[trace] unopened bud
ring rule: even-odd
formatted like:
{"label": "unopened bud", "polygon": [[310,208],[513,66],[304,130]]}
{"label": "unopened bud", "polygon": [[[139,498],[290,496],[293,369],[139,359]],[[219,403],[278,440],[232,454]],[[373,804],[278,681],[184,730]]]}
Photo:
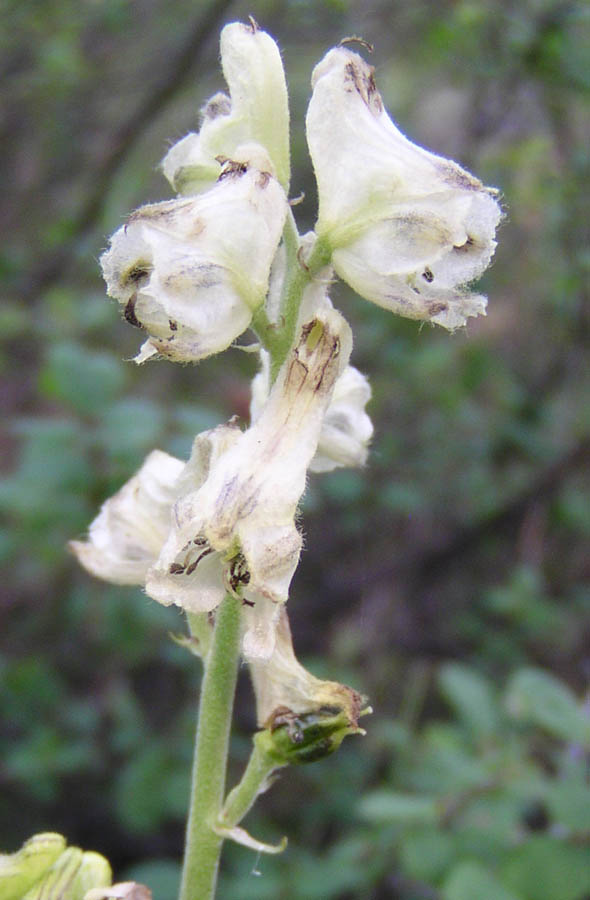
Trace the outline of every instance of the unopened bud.
{"label": "unopened bud", "polygon": [[13,854],[0,854],[0,900],[21,900],[30,888],[39,882],[64,851],[66,847],[66,840],[62,835],[54,833],[42,833],[29,838],[20,849]]}

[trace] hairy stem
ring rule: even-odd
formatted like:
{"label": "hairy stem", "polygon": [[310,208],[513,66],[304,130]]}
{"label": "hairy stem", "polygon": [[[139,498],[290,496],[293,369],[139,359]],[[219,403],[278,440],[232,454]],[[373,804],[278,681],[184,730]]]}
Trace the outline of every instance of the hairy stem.
{"label": "hairy stem", "polygon": [[294,343],[303,293],[319,271],[329,263],[331,256],[331,248],[321,240],[317,239],[309,258],[304,261],[300,255],[301,244],[294,219],[290,211],[284,231],[284,238],[287,254],[287,269],[281,302],[281,326],[275,346],[271,352],[271,383],[275,381],[281,367]]}
{"label": "hairy stem", "polygon": [[271,773],[286,764],[277,761],[268,751],[267,747],[262,744],[260,736],[256,735],[254,739],[254,746],[246,769],[239,783],[229,792],[221,814],[221,820],[224,825],[230,827],[238,824],[251,808],[257,798],[268,786]]}
{"label": "hairy stem", "polygon": [[220,855],[223,839],[214,831],[223,803],[230,729],[239,658],[240,612],[240,601],[229,594],[218,608],[212,642],[207,656],[201,693],[184,860],[179,900],[214,900]]}

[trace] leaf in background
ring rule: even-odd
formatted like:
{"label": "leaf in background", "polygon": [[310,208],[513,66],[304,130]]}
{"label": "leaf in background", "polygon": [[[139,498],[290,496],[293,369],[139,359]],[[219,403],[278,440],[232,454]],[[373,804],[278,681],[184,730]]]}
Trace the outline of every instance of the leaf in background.
{"label": "leaf in background", "polygon": [[50,347],[45,365],[39,376],[39,387],[42,395],[63,404],[68,408],[86,417],[93,417],[100,414],[104,409],[121,391],[127,377],[122,363],[113,356],[103,351],[99,352],[90,350],[86,347],[70,343],[60,343]]}
{"label": "leaf in background", "polygon": [[544,836],[532,837],[527,843],[515,849],[502,867],[504,882],[514,890],[521,893],[528,900],[582,900],[590,890],[590,864],[588,848],[584,846],[574,846],[559,840]]}
{"label": "leaf in background", "polygon": [[185,763],[177,758],[163,743],[159,743],[152,737],[127,763],[119,774],[114,785],[118,813],[125,826],[131,831],[137,833],[145,833],[173,818],[184,819],[189,791],[189,770]]}
{"label": "leaf in background", "polygon": [[384,824],[399,823],[404,825],[413,824],[435,824],[440,816],[436,798],[400,793],[384,790],[368,793],[361,801],[359,807],[359,814],[364,818],[373,822]]}
{"label": "leaf in background", "polygon": [[145,398],[126,398],[112,404],[102,415],[96,431],[96,438],[109,458],[116,460],[120,465],[123,478],[129,474],[129,469],[135,472],[140,461],[153,449],[161,444],[164,439],[165,410],[162,405]]}
{"label": "leaf in background", "polygon": [[590,786],[586,779],[567,778],[563,780],[559,779],[550,784],[545,795],[545,799],[553,820],[559,825],[577,832],[590,834]]}
{"label": "leaf in background", "polygon": [[506,706],[511,714],[524,722],[542,727],[556,737],[571,742],[590,746],[590,716],[568,687],[554,676],[539,669],[525,668],[520,670],[511,678],[506,691]]}
{"label": "leaf in background", "polygon": [[475,738],[482,739],[488,738],[498,729],[498,710],[490,683],[480,674],[468,666],[455,663],[450,663],[441,667],[439,674],[439,685],[441,692],[445,698],[454,708],[458,716],[470,730]]}
{"label": "leaf in background", "polygon": [[453,837],[448,831],[444,831],[435,827],[405,829],[400,838],[400,863],[403,871],[416,880],[430,882],[437,881],[446,871],[455,855]]}
{"label": "leaf in background", "polygon": [[483,866],[478,863],[466,861],[460,863],[454,867],[445,883],[442,894],[443,900],[526,900],[523,896],[515,894],[507,889]]}

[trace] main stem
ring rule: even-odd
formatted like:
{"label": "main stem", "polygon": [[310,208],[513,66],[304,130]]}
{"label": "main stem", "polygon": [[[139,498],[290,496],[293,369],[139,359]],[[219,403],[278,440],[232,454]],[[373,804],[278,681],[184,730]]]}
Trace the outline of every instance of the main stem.
{"label": "main stem", "polygon": [[201,694],[192,779],[189,816],[187,826],[185,852],[179,900],[214,900],[220,855],[223,839],[214,830],[223,804],[231,720],[239,659],[240,615],[240,600],[228,595],[218,608],[211,646],[207,656]]}
{"label": "main stem", "polygon": [[264,307],[259,308],[253,316],[252,326],[259,337],[264,348],[269,352],[271,359],[271,384],[274,382],[293,345],[295,339],[302,298],[305,290],[321,269],[329,264],[332,252],[331,247],[321,239],[317,239],[309,257],[306,261],[300,258],[301,241],[292,212],[289,210],[283,234],[283,239],[286,256],[286,269],[281,300],[279,321],[273,323],[269,321]]}

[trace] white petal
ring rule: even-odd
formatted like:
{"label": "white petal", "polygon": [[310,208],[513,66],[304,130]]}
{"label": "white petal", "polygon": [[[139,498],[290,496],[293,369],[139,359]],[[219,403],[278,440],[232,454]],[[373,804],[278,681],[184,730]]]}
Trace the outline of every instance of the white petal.
{"label": "white petal", "polygon": [[223,562],[215,548],[212,548],[205,535],[206,520],[214,513],[205,503],[200,489],[205,485],[211,472],[232,446],[238,443],[242,435],[237,425],[222,425],[198,435],[194,441],[190,459],[183,471],[179,482],[178,501],[174,508],[172,529],[160,546],[158,558],[153,560],[154,565],[147,571],[146,588],[147,594],[165,605],[176,604],[192,612],[203,612],[212,610],[221,602],[227,590],[223,573]]}
{"label": "white petal", "polygon": [[287,91],[280,52],[275,42],[268,34],[251,24],[231,23],[222,30],[220,44],[222,67],[230,92],[230,98],[223,94],[215,94],[204,108],[201,128],[199,134],[191,133],[170,149],[162,164],[164,173],[175,190],[185,195],[198,193],[209,186],[219,173],[218,156],[235,159],[237,146],[252,141],[264,146],[271,160],[270,169],[287,192],[289,183],[289,119]]}
{"label": "white petal", "polygon": [[[282,231],[287,208],[283,190],[271,175],[245,164],[228,167],[227,172],[211,190],[192,199],[174,200],[141,207],[111,239],[110,247],[101,260],[109,294],[120,302],[128,322],[146,330],[150,337],[139,352],[138,363],[156,354],[182,361],[195,361],[227,348],[249,325],[254,311],[266,296],[271,265]],[[262,162],[260,147],[248,147],[249,152]]]}
{"label": "white petal", "polygon": [[[178,193],[185,196],[193,195],[209,189],[216,182],[221,170],[221,163],[215,158],[220,155],[232,158],[232,152],[236,145],[228,142],[225,153],[213,147],[215,133],[225,131],[227,137],[231,100],[225,94],[219,93],[211,98],[202,110],[202,125],[200,134],[191,132],[171,147],[161,164],[163,172],[173,188]],[[246,139],[247,134],[239,135],[239,143]]]}
{"label": "white petal", "polygon": [[148,570],[158,556],[171,526],[171,515],[172,505],[179,495],[179,479],[184,468],[183,462],[159,450],[149,454],[140,470],[111,498],[104,503],[97,518],[90,525],[88,542],[70,541],[70,546],[80,562],[91,574],[108,581],[119,584],[143,584]]}
{"label": "white petal", "polygon": [[307,136],[318,184],[320,208],[316,232],[334,248],[333,263],[336,272],[362,296],[407,317],[434,321],[451,329],[464,324],[467,317],[485,311],[485,301],[480,296],[467,294],[461,287],[481,275],[491,260],[496,244],[493,235],[502,215],[493,189],[485,188],[482,183],[455,163],[435,155],[410,142],[389,119],[376,88],[372,69],[360,56],[342,47],[330,51],[315,69],[312,81],[314,89],[307,116]]}

